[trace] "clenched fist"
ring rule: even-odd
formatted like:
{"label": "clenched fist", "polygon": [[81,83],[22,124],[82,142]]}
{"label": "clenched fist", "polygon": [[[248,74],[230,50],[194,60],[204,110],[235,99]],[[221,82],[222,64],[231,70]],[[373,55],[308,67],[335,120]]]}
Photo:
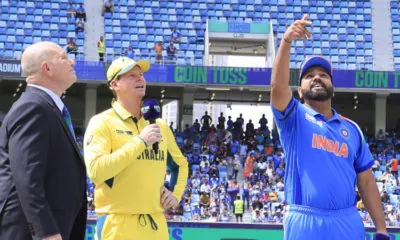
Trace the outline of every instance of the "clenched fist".
{"label": "clenched fist", "polygon": [[306,39],[311,37],[311,36],[310,32],[306,29],[307,26],[311,26],[312,22],[308,20],[308,14],[305,14],[301,20],[297,20],[288,28],[284,34],[283,38],[287,43],[291,43],[294,40],[298,39],[302,39],[306,40]]}
{"label": "clenched fist", "polygon": [[175,196],[173,195],[171,191],[170,191],[166,188],[163,186],[161,189],[161,198],[160,202],[164,209],[175,208],[179,205],[179,203]]}
{"label": "clenched fist", "polygon": [[162,139],[160,128],[157,124],[149,124],[141,131],[140,136],[147,145],[148,146],[161,141]]}

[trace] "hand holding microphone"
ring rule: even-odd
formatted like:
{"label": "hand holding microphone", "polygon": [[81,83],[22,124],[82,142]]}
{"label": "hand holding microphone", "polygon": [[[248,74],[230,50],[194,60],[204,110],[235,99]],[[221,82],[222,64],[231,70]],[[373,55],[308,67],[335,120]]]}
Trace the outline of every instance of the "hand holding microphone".
{"label": "hand holding microphone", "polygon": [[145,127],[140,135],[141,138],[145,141],[147,145],[152,144],[153,144],[153,149],[157,154],[158,150],[158,144],[161,140],[161,132],[159,126],[155,124],[155,120],[160,117],[160,106],[159,106],[157,101],[153,99],[150,99],[145,101],[141,109],[142,115],[144,119],[150,122],[150,125],[149,125]]}
{"label": "hand holding microphone", "polygon": [[147,144],[145,145],[152,145],[157,143],[161,141],[162,138],[160,129],[158,125],[156,124],[149,124],[142,130],[140,134],[140,138]]}

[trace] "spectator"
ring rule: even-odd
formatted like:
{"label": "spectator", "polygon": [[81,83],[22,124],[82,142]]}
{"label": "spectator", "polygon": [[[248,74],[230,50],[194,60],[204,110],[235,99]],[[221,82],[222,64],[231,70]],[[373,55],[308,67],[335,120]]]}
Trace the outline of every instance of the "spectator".
{"label": "spectator", "polygon": [[76,44],[73,40],[74,39],[70,38],[67,44],[67,53],[71,53],[75,55],[76,56],[78,49],[78,48]]}
{"label": "spectator", "polygon": [[240,169],[241,165],[240,157],[239,152],[237,152],[234,157],[233,164],[233,173],[232,178],[235,180],[237,180],[238,173]]}
{"label": "spectator", "polygon": [[193,151],[193,142],[190,138],[185,140],[184,141],[183,152],[186,154],[191,154]]}
{"label": "spectator", "polygon": [[258,176],[259,176],[263,175],[266,171],[267,166],[267,162],[263,159],[261,158],[258,162],[257,166],[258,172]]}
{"label": "spectator", "polygon": [[[212,211],[211,209],[211,215],[210,222],[218,222],[220,218],[221,219],[222,219],[221,217],[223,216],[217,215],[219,214],[215,211]],[[228,219],[229,221],[229,218]]]}
{"label": "spectator", "polygon": [[113,0],[105,0],[104,3],[102,11],[102,15],[103,17],[105,12],[109,12],[114,13],[114,5]]}
{"label": "spectator", "polygon": [[102,35],[100,38],[100,39],[97,44],[99,57],[99,61],[103,61],[104,63],[104,56],[105,50],[104,39]]}
{"label": "spectator", "polygon": [[258,209],[262,209],[263,207],[263,203],[258,199],[260,198],[256,196],[255,198],[255,202],[254,200],[252,204],[252,209],[254,210]]}
{"label": "spectator", "polygon": [[374,160],[374,165],[372,166],[372,170],[375,171],[379,170],[381,165],[380,166],[380,161],[377,159]]}
{"label": "spectator", "polygon": [[384,130],[380,129],[377,134],[376,137],[376,139],[380,141],[384,141],[386,137],[386,133],[382,131]]}
{"label": "spectator", "polygon": [[224,208],[220,216],[220,221],[223,222],[229,222],[229,215],[228,208]]}
{"label": "spectator", "polygon": [[70,18],[75,18],[76,16],[76,10],[74,9],[72,4],[70,3],[69,2],[67,16]]}
{"label": "spectator", "polygon": [[81,19],[83,19],[84,22],[86,22],[86,13],[84,7],[83,9],[83,4],[80,4],[78,8],[76,10],[76,18]]}
{"label": "spectator", "polygon": [[167,48],[168,63],[173,64],[177,63],[176,62],[176,59],[177,49],[174,45],[172,41],[169,46]]}
{"label": "spectator", "polygon": [[273,185],[276,185],[279,179],[279,176],[277,175],[275,169],[272,173],[272,175],[269,179],[269,183]]}
{"label": "spectator", "polygon": [[224,130],[225,128],[225,121],[226,121],[225,117],[224,117],[222,112],[221,111],[220,116],[218,119],[218,126],[217,126],[219,130]]}
{"label": "spectator", "polygon": [[244,120],[242,116],[242,112],[241,114],[240,112],[239,117],[238,119],[242,126],[243,128],[244,124]]}
{"label": "spectator", "polygon": [[171,43],[178,42],[176,43],[180,43],[181,41],[181,33],[176,30],[178,29],[174,28],[172,29],[171,38]]}
{"label": "spectator", "polygon": [[161,64],[163,59],[162,54],[162,53],[164,49],[163,45],[161,41],[158,42],[157,41],[153,48],[156,54],[156,62],[157,64]]}
{"label": "spectator", "polygon": [[197,220],[199,221],[201,217],[201,208],[200,210],[199,205],[198,203],[194,203],[194,209],[192,211],[192,218],[193,220]]}
{"label": "spectator", "polygon": [[201,127],[199,122],[198,119],[195,119],[195,122],[193,123],[193,127],[196,132],[199,132],[200,131],[200,127]]}
{"label": "spectator", "polygon": [[276,193],[274,187],[271,192],[269,194],[269,198],[271,202],[278,202],[279,198],[278,200],[278,194]]}
{"label": "spectator", "polygon": [[83,23],[82,19],[79,19],[76,23],[76,34],[78,34],[78,32],[83,32],[84,30],[84,21]]}
{"label": "spectator", "polygon": [[233,135],[233,139],[236,140],[240,141],[241,140],[241,136],[243,131],[242,124],[239,118],[237,118],[237,119],[233,124],[233,131],[232,129]]}
{"label": "spectator", "polygon": [[248,138],[252,136],[254,136],[254,124],[253,126],[252,120],[248,120],[250,121],[246,124],[246,138]]}
{"label": "spectator", "polygon": [[134,59],[134,52],[132,46],[129,46],[127,50],[126,48],[125,55],[125,56],[130,57],[128,58]]}
{"label": "spectator", "polygon": [[234,201],[237,197],[240,191],[240,186],[237,182],[236,180],[232,180],[230,186],[229,184],[228,192],[232,200],[232,206],[233,208]]}
{"label": "spectator", "polygon": [[227,130],[232,131],[233,129],[233,124],[234,124],[231,118],[231,116],[228,116],[227,126]]}
{"label": "spectator", "polygon": [[388,191],[383,191],[381,198],[381,201],[384,203],[390,203],[390,198],[387,192]]}
{"label": "spectator", "polygon": [[255,159],[255,155],[254,152],[250,152],[250,153],[246,160],[244,172],[243,173],[245,178],[249,177],[250,175],[253,171],[253,167]]}
{"label": "spectator", "polygon": [[207,158],[206,156],[203,156],[201,161],[200,164],[200,168],[204,168],[205,166],[210,164],[210,163]]}
{"label": "spectator", "polygon": [[252,222],[257,223],[263,222],[262,221],[262,219],[260,209],[254,209],[252,213]]}
{"label": "spectator", "polygon": [[204,195],[205,194],[210,194],[211,190],[211,188],[209,184],[208,185],[208,181],[207,179],[203,179],[203,183],[200,188],[200,193]]}
{"label": "spectator", "polygon": [[262,131],[266,130],[268,122],[269,121],[265,118],[265,114],[263,114],[261,119],[259,121],[260,126],[260,130]]}
{"label": "spectator", "polygon": [[192,221],[192,209],[189,202],[187,201],[185,201],[183,208],[183,216],[184,220],[190,221],[191,219]]}
{"label": "spectator", "polygon": [[388,167],[391,167],[391,172],[394,178],[397,179],[398,179],[398,160],[397,160],[395,155],[394,155],[390,162],[390,163],[387,164]]}
{"label": "spectator", "polygon": [[242,221],[243,223],[243,215],[245,211],[244,206],[244,201],[240,199],[240,195],[239,197],[238,195],[234,203],[234,207],[233,211],[236,217],[236,222],[239,222],[239,218],[241,223]]}
{"label": "spectator", "polygon": [[205,115],[203,115],[201,119],[202,129],[200,130],[204,131],[208,131],[210,127],[210,123],[212,122],[212,118],[208,115],[208,111],[205,111]]}
{"label": "spectator", "polygon": [[202,194],[200,198],[200,205],[201,209],[208,209],[210,205],[210,201],[209,194],[203,193]]}
{"label": "spectator", "polygon": [[[227,146],[228,147],[229,147],[232,140],[232,135],[230,131],[226,130],[224,132],[223,144]],[[231,150],[231,154],[235,154],[238,149],[239,146],[235,146],[237,145],[233,146],[230,147],[232,147]]]}

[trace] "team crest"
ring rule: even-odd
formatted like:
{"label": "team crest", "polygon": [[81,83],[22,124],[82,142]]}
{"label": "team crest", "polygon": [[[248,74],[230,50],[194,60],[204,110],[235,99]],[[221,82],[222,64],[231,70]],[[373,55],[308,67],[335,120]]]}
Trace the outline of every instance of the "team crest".
{"label": "team crest", "polygon": [[348,129],[342,128],[340,130],[341,135],[346,138],[350,137],[349,136],[349,131],[347,130]]}

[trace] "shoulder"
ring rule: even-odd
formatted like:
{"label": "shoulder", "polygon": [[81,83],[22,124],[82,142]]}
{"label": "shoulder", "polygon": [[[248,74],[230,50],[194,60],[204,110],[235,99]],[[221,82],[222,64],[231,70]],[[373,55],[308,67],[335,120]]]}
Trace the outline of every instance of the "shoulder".
{"label": "shoulder", "polygon": [[106,121],[112,119],[119,116],[116,115],[116,112],[112,109],[114,108],[110,108],[106,110],[93,116],[93,118],[104,120]]}
{"label": "shoulder", "polygon": [[54,122],[49,118],[51,117],[49,109],[45,109],[44,105],[38,102],[34,101],[24,101],[21,99],[14,104],[5,117],[3,123],[4,126],[7,126],[7,129],[11,130],[19,126],[28,124],[30,125],[34,124],[35,128],[47,128]]}
{"label": "shoulder", "polygon": [[27,94],[23,94],[20,99],[15,102],[9,111],[7,115],[9,117],[17,118],[21,118],[26,115],[29,114],[41,115],[45,114],[50,106],[49,104],[44,101],[39,97],[33,94],[29,94],[31,96],[27,96],[29,95]]}
{"label": "shoulder", "polygon": [[364,135],[360,128],[358,124],[352,120],[339,114],[339,116],[343,121],[348,126],[354,131],[358,133],[361,138],[364,139]]}
{"label": "shoulder", "polygon": [[104,127],[108,124],[104,124],[107,122],[110,123],[109,120],[114,119],[112,118],[117,117],[115,114],[115,113],[112,108],[109,109],[104,111],[100,113],[93,116],[92,117],[90,120],[88,128],[90,126],[94,127],[93,126],[99,127],[104,126]]}

